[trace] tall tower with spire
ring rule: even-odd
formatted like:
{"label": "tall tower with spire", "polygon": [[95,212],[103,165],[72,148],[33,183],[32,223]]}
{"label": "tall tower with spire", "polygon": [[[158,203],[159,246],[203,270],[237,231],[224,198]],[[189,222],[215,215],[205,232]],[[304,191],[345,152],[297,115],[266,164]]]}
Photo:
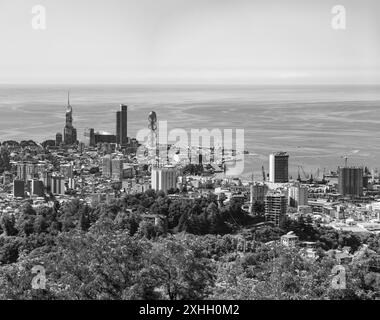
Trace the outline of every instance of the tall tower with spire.
{"label": "tall tower with spire", "polygon": [[66,121],[64,129],[64,144],[67,145],[72,145],[77,143],[77,132],[75,128],[73,126],[73,110],[71,105],[70,104],[70,92],[68,92],[68,98],[66,110]]}

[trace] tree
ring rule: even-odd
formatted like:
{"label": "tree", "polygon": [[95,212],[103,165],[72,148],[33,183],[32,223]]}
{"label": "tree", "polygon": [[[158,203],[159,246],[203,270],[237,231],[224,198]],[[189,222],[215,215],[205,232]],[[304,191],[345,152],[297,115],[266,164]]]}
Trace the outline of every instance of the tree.
{"label": "tree", "polygon": [[139,225],[138,231],[137,232],[139,236],[144,237],[147,239],[152,239],[156,237],[157,235],[157,231],[155,226],[152,222],[148,221],[142,221]]}
{"label": "tree", "polygon": [[162,286],[170,300],[187,299],[203,299],[208,293],[210,288],[214,282],[213,266],[210,260],[202,256],[198,256],[192,248],[177,240],[171,239],[162,239],[157,245],[153,247],[152,258],[151,262],[157,282]]}
{"label": "tree", "polygon": [[219,211],[218,207],[213,201],[207,208],[206,210],[208,214],[209,228],[208,232],[212,234],[225,234],[231,231],[231,228],[226,224],[224,219]]}
{"label": "tree", "polygon": [[46,140],[41,143],[41,144],[44,149],[48,148],[49,147],[54,147],[56,142],[54,141],[56,140]]}
{"label": "tree", "polygon": [[23,236],[28,236],[34,232],[34,229],[35,225],[34,225],[36,217],[36,213],[32,206],[28,203],[29,204],[24,205],[21,210],[21,213],[18,218],[16,223],[16,227],[18,231],[19,234]]}
{"label": "tree", "polygon": [[140,218],[135,214],[122,211],[120,212],[119,212],[114,221],[114,222],[118,229],[123,230],[128,230],[130,236],[131,236],[135,235],[138,230],[140,222]]}
{"label": "tree", "polygon": [[19,262],[4,266],[0,266],[0,300],[48,300],[55,299],[56,297],[49,287],[49,282],[46,283],[47,289],[32,289],[32,280],[37,275],[32,272],[33,267],[37,265],[42,265],[40,257],[37,258],[25,259]]}
{"label": "tree", "polygon": [[99,167],[91,167],[89,171],[90,174],[94,174],[99,173],[100,169],[99,171]]}
{"label": "tree", "polygon": [[31,147],[36,147],[37,145],[37,143],[32,140],[22,140],[21,142],[20,140],[20,145],[22,148]]}
{"label": "tree", "polygon": [[38,233],[44,233],[48,231],[49,225],[47,218],[40,214],[35,218],[34,223],[34,227],[33,225],[34,233],[40,234]]}
{"label": "tree", "polygon": [[266,226],[256,230],[254,234],[254,239],[257,241],[265,243],[272,241],[279,240],[281,236],[284,232],[282,229],[276,227]]}
{"label": "tree", "polygon": [[14,215],[11,215],[3,214],[0,221],[1,229],[6,236],[13,236],[17,234],[17,230],[15,227],[15,219]]}
{"label": "tree", "polygon": [[253,205],[253,211],[255,214],[256,215],[264,215],[265,207],[264,203],[259,201],[255,201]]}
{"label": "tree", "polygon": [[82,206],[78,211],[79,218],[78,221],[78,228],[83,231],[87,231],[90,227],[90,208],[86,205],[87,206]]}
{"label": "tree", "polygon": [[254,287],[256,281],[254,279],[247,277],[241,264],[240,260],[237,260],[233,262],[222,262],[218,264],[218,268],[217,275],[216,284],[210,297],[209,298],[214,300],[247,300],[252,299],[252,291]]}
{"label": "tree", "polygon": [[15,263],[17,260],[19,256],[19,251],[20,243],[18,238],[16,237],[3,237],[1,238],[0,239],[0,265],[5,264]]}
{"label": "tree", "polygon": [[201,164],[187,164],[183,170],[183,174],[186,175],[201,175],[204,171],[203,165]]}
{"label": "tree", "polygon": [[133,239],[125,233],[120,231],[110,232],[100,228],[95,231],[84,233],[77,230],[72,231],[59,237],[57,253],[52,258],[52,265],[50,278],[54,283],[53,287],[59,297],[65,299],[140,299],[147,295],[153,294],[145,275],[150,244],[143,240]]}

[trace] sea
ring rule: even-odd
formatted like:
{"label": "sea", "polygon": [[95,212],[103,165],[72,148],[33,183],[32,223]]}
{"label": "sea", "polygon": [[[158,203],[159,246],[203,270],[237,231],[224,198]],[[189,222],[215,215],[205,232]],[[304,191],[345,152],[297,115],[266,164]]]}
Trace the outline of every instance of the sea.
{"label": "sea", "polygon": [[314,174],[331,171],[344,164],[344,156],[348,158],[348,164],[376,168],[380,167],[380,85],[307,85],[289,86],[217,85],[0,85],[0,141],[32,139],[39,142],[55,138],[55,133],[63,131],[67,101],[67,92],[70,91],[70,103],[73,108],[74,125],[78,132],[78,138],[82,139],[85,128],[93,128],[97,131],[115,133],[115,113],[121,104],[128,104],[128,135],[135,138],[138,131],[148,127],[148,113],[155,110],[159,121],[167,121],[168,131],[178,128],[185,129],[190,135],[191,129],[233,129],[244,129],[244,149],[251,153],[245,155],[243,176],[259,180],[262,176],[261,166],[268,170],[268,157],[271,152],[284,151],[289,153],[289,170],[291,175],[296,176],[301,165],[306,174]]}

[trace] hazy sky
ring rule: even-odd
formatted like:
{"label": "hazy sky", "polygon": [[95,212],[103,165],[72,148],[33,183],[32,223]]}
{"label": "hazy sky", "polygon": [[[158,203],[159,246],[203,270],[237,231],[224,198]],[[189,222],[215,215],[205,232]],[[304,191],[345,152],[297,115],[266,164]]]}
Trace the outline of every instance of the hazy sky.
{"label": "hazy sky", "polygon": [[[234,83],[380,83],[380,0],[162,0],[0,0],[0,83],[202,83],[207,82]],[[332,30],[331,23],[333,16],[331,10],[334,5],[344,5],[347,11],[347,30]],[[46,6],[46,30],[34,30],[31,23],[33,18],[32,9],[36,5]]]}

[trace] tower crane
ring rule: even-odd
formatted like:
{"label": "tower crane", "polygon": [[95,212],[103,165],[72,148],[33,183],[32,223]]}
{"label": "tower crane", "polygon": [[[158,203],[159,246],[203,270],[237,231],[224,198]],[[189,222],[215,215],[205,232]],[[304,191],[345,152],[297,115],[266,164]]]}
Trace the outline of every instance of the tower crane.
{"label": "tower crane", "polygon": [[300,173],[300,168],[298,165],[298,176],[297,180],[300,182],[302,182],[301,176]]}
{"label": "tower crane", "polygon": [[345,161],[345,167],[347,167],[348,160],[348,156],[346,155],[345,155],[340,158],[343,158]]}
{"label": "tower crane", "polygon": [[309,179],[309,176],[308,176],[303,168],[303,166],[299,166],[299,167],[302,171],[303,174],[306,179]]}

